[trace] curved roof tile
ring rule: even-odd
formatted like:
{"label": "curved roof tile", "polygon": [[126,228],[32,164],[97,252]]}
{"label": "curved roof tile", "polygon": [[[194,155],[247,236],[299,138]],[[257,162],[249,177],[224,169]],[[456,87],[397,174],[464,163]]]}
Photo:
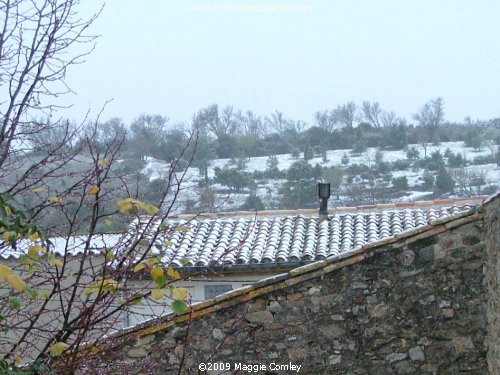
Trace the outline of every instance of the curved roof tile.
{"label": "curved roof tile", "polygon": [[[224,218],[191,222],[187,224],[190,228],[185,232],[170,231],[162,234],[160,241],[169,241],[171,252],[164,252],[164,262],[171,262],[174,253],[176,261],[185,256],[191,259],[190,263],[205,266],[211,264],[252,264],[306,260],[317,260],[353,250],[371,242],[375,242],[453,215],[469,211],[474,205],[464,205],[436,209],[417,207],[413,208],[403,207],[390,210],[374,212],[341,213],[330,215],[326,221],[320,222],[318,217],[293,216],[253,219],[238,219]],[[170,227],[175,229],[180,223],[170,222]]]}

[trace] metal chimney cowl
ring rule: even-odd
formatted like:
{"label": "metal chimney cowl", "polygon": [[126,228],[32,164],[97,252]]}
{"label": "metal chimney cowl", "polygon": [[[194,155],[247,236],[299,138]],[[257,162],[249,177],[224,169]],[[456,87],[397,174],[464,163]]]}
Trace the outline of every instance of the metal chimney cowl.
{"label": "metal chimney cowl", "polygon": [[317,186],[317,195],[319,199],[319,216],[320,222],[321,222],[328,219],[328,200],[330,196],[330,183],[318,183]]}

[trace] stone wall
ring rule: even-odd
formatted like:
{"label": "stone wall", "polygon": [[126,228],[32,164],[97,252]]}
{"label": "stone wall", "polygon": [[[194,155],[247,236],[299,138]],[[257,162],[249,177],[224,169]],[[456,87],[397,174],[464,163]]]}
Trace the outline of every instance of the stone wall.
{"label": "stone wall", "polygon": [[485,204],[485,245],[487,260],[485,267],[485,281],[487,297],[486,312],[488,327],[488,334],[486,342],[488,353],[487,357],[488,361],[488,367],[491,374],[500,374],[500,243],[500,199],[496,198]]}
{"label": "stone wall", "polygon": [[[489,361],[490,373],[498,374],[498,332],[487,337],[487,327],[498,324],[498,246],[491,237],[498,234],[498,210],[485,215],[496,215],[496,224],[486,223],[486,232],[491,236],[484,241],[485,225],[480,215],[476,214],[417,233],[408,239],[401,239],[334,262],[290,272],[271,283],[265,281],[254,286],[242,295],[223,296],[192,315],[192,320],[181,317],[175,322],[163,321],[147,325],[104,342],[96,358],[82,367],[82,374],[91,370],[107,373],[131,372],[141,370],[145,373],[177,374],[182,366],[182,374],[197,374],[200,364],[215,368],[222,367],[231,371],[211,371],[207,373],[240,373],[283,374],[295,373],[310,374],[456,374],[461,373],[488,374],[487,343],[490,347]],[[485,287],[483,267],[491,262],[486,256],[494,257],[496,264],[489,266],[489,287]]]}

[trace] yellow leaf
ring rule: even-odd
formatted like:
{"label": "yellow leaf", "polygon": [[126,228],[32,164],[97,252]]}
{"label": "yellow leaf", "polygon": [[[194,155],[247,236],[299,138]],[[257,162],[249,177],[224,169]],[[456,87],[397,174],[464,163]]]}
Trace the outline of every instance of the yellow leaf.
{"label": "yellow leaf", "polygon": [[12,269],[10,267],[3,264],[0,264],[0,276],[1,278],[6,279],[8,275],[10,275],[12,273]]}
{"label": "yellow leaf", "polygon": [[134,267],[133,272],[138,272],[143,269],[145,268],[145,267],[144,263],[140,263],[138,264]]}
{"label": "yellow leaf", "polygon": [[91,285],[85,288],[84,287],[84,291],[85,295],[89,296],[95,293],[98,293],[99,291],[99,287],[95,286],[95,284],[91,284]]}
{"label": "yellow leaf", "polygon": [[148,263],[153,265],[154,264],[160,263],[161,261],[161,260],[158,256],[154,256],[147,259],[147,261]]}
{"label": "yellow leaf", "polygon": [[165,289],[152,289],[151,292],[151,297],[156,300],[161,299],[165,294]]}
{"label": "yellow leaf", "polygon": [[38,292],[38,294],[46,299],[48,299],[50,296],[50,291],[46,289],[39,289]]}
{"label": "yellow leaf", "polygon": [[104,222],[105,225],[109,227],[112,226],[113,223],[112,220],[108,219],[105,219]]}
{"label": "yellow leaf", "polygon": [[186,300],[188,292],[186,288],[180,287],[176,287],[171,290],[172,298],[178,300]]}
{"label": "yellow leaf", "polygon": [[158,213],[159,209],[155,206],[151,204],[145,204],[144,207],[141,207],[150,215],[156,215],[154,214]]}
{"label": "yellow leaf", "polygon": [[98,164],[102,167],[104,167],[108,165],[109,163],[108,159],[102,159],[98,161]]}
{"label": "yellow leaf", "polygon": [[135,199],[129,198],[125,198],[127,199],[118,200],[116,203],[118,207],[121,214],[130,213],[135,213],[136,210],[134,204],[136,204]]}
{"label": "yellow leaf", "polygon": [[15,290],[19,292],[23,292],[26,288],[26,284],[22,279],[17,273],[11,273],[7,275],[6,280]]}
{"label": "yellow leaf", "polygon": [[156,280],[156,278],[163,276],[164,272],[164,270],[160,267],[156,267],[158,266],[154,267],[153,267],[150,272],[153,280]]}
{"label": "yellow leaf", "polygon": [[91,185],[88,189],[86,193],[88,195],[96,195],[100,190],[100,188],[96,185]]}
{"label": "yellow leaf", "polygon": [[27,270],[29,267],[27,266],[29,266],[36,263],[36,261],[35,260],[30,258],[26,258],[23,262],[23,266],[24,265],[28,267]]}
{"label": "yellow leaf", "polygon": [[55,256],[48,259],[48,263],[58,267],[61,268],[63,267],[63,262],[59,259],[55,258]]}
{"label": "yellow leaf", "polygon": [[18,234],[14,231],[5,231],[2,236],[3,240],[7,242],[12,237],[17,238]]}
{"label": "yellow leaf", "polygon": [[97,354],[101,351],[100,350],[97,346],[92,346],[91,350],[90,348],[90,353],[93,354]]}
{"label": "yellow leaf", "polygon": [[15,357],[15,363],[18,367],[20,365],[22,361],[22,357],[18,354],[16,354]]}
{"label": "yellow leaf", "polygon": [[175,229],[175,231],[181,232],[185,232],[188,231],[189,227],[188,225],[180,225],[182,226],[177,226]]}
{"label": "yellow leaf", "polygon": [[39,233],[37,232],[30,233],[32,232],[30,232],[28,236],[28,237],[31,241],[35,241],[39,239]]}
{"label": "yellow leaf", "polygon": [[54,203],[62,203],[63,201],[63,199],[61,197],[53,196],[49,198],[49,202]]}
{"label": "yellow leaf", "polygon": [[119,289],[120,289],[120,284],[116,280],[107,278],[103,281],[102,286],[103,291],[115,291]]}
{"label": "yellow leaf", "polygon": [[50,346],[49,351],[50,349],[50,354],[53,356],[60,356],[64,351],[67,348],[67,344],[62,342],[58,342]]}
{"label": "yellow leaf", "polygon": [[34,188],[30,190],[34,193],[38,193],[37,194],[42,192],[46,189],[39,187],[38,188]]}
{"label": "yellow leaf", "polygon": [[46,250],[46,248],[40,245],[36,244],[28,247],[28,255],[33,258],[40,254],[38,253],[40,252],[45,252]]}
{"label": "yellow leaf", "polygon": [[84,289],[84,293],[88,296],[95,293],[104,292],[109,292],[114,293],[121,289],[122,285],[117,281],[111,278],[103,279],[99,279],[91,283],[86,287]]}
{"label": "yellow leaf", "polygon": [[181,277],[180,273],[177,271],[171,266],[169,266],[167,270],[167,275],[171,278],[175,280],[180,279]]}

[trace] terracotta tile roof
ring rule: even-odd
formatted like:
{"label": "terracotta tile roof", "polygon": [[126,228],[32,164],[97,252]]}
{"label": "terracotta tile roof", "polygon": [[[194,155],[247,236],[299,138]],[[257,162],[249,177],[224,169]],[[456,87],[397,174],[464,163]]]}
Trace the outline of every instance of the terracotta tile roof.
{"label": "terracotta tile roof", "polygon": [[167,222],[167,229],[156,240],[153,249],[161,254],[164,262],[182,266],[245,265],[269,263],[279,263],[320,260],[358,249],[365,245],[393,237],[401,233],[411,230],[470,211],[475,205],[466,204],[437,208],[425,208],[414,205],[405,208],[366,212],[348,212],[329,215],[328,220],[320,222],[318,216],[308,217],[301,215],[289,215],[282,217],[251,217],[183,220]]}

